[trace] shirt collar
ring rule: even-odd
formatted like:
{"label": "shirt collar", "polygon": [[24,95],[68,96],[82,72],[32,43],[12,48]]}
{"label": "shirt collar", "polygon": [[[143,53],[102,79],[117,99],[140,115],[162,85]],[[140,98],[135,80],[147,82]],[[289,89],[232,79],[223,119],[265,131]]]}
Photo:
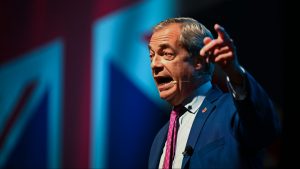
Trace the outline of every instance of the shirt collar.
{"label": "shirt collar", "polygon": [[210,81],[209,81],[197,88],[196,93],[186,99],[187,100],[182,103],[188,112],[195,114],[200,107],[204,99],[206,94],[212,87],[212,85]]}

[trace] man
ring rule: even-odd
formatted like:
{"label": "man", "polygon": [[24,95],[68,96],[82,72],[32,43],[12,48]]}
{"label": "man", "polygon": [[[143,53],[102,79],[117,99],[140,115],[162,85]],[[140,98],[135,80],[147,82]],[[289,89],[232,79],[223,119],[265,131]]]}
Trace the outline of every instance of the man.
{"label": "man", "polygon": [[[218,37],[214,39],[208,29],[197,21],[191,18],[172,18],[155,25],[149,44],[152,73],[161,98],[170,103],[173,107],[170,120],[159,132],[155,138],[151,149],[148,167],[153,168],[262,168],[262,150],[273,141],[280,133],[279,117],[266,93],[250,74],[243,69],[239,64],[234,44],[224,29],[218,23],[214,27]],[[228,92],[223,92],[211,82],[215,64],[219,66],[226,75]]]}

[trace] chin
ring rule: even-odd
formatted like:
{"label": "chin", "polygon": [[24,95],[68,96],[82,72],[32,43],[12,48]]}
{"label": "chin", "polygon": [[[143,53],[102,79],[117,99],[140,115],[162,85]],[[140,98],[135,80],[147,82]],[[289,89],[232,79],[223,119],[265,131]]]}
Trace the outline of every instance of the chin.
{"label": "chin", "polygon": [[176,89],[168,89],[170,90],[161,91],[159,92],[160,98],[168,102],[171,102],[175,97],[176,93]]}

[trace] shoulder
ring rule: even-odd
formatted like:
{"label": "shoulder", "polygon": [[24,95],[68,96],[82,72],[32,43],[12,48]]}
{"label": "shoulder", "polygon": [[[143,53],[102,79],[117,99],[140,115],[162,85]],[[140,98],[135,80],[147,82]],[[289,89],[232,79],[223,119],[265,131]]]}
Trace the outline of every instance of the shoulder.
{"label": "shoulder", "polygon": [[167,122],[159,131],[156,135],[154,141],[162,138],[166,137],[169,124],[169,122]]}

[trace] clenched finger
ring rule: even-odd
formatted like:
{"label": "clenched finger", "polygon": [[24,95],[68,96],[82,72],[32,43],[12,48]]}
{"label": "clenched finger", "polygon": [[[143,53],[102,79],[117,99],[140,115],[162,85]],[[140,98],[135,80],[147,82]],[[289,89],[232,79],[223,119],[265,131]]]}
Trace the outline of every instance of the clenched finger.
{"label": "clenched finger", "polygon": [[200,55],[203,56],[210,51],[212,53],[215,48],[217,48],[221,47],[222,43],[223,45],[223,40],[221,39],[216,39],[212,40],[206,44],[205,45],[200,51]]}

